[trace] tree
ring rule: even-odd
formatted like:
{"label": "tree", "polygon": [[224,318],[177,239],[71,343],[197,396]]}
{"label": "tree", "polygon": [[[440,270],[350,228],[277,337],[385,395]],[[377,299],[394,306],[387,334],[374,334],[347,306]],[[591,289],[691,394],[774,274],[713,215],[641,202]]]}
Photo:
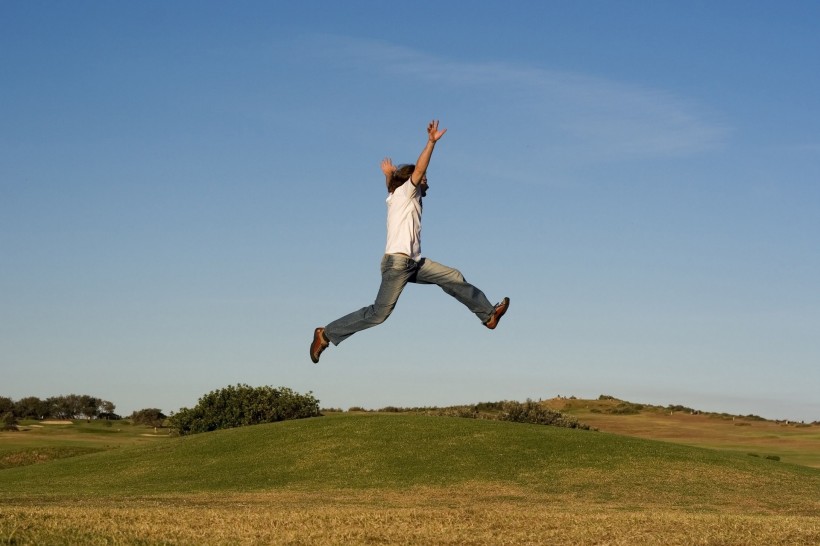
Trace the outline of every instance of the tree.
{"label": "tree", "polygon": [[102,403],[101,399],[87,395],[80,395],[78,400],[81,415],[88,419],[96,418],[100,412],[100,407]]}
{"label": "tree", "polygon": [[310,393],[301,395],[284,386],[277,389],[267,386],[254,388],[247,385],[239,384],[213,391],[199,399],[197,406],[191,409],[183,408],[171,418],[172,425],[183,435],[220,429],[310,417],[319,416],[319,401]]}
{"label": "tree", "polygon": [[25,397],[15,402],[9,397],[0,397],[0,416],[11,411],[17,419],[38,419],[53,418],[64,419],[95,418],[120,419],[120,416],[113,413],[116,406],[111,402],[93,396],[72,394],[53,397],[43,400],[34,396]]}
{"label": "tree", "polygon": [[135,424],[141,424],[156,427],[161,427],[167,416],[163,414],[161,410],[156,408],[147,408],[138,411],[134,411],[130,417],[131,421]]}
{"label": "tree", "polygon": [[50,407],[47,402],[37,397],[31,396],[20,399],[16,402],[14,412],[17,418],[22,419],[42,419],[50,417]]}
{"label": "tree", "polygon": [[[60,419],[77,419],[84,418],[89,419],[98,418],[103,413],[107,413],[106,418],[119,418],[112,412],[115,407],[113,403],[88,395],[69,394],[49,398],[45,401],[48,409],[46,413],[52,417]],[[108,407],[112,411],[105,411]]]}
{"label": "tree", "polygon": [[99,407],[99,412],[97,416],[98,419],[115,420],[120,420],[122,417],[114,412],[116,405],[109,401],[102,400]]}
{"label": "tree", "polygon": [[0,414],[0,430],[17,430],[17,421],[14,415],[11,411],[7,411],[4,413]]}
{"label": "tree", "polygon": [[49,406],[49,416],[58,419],[73,419],[79,412],[79,406],[76,395],[59,395],[61,396],[49,397],[46,401]]}

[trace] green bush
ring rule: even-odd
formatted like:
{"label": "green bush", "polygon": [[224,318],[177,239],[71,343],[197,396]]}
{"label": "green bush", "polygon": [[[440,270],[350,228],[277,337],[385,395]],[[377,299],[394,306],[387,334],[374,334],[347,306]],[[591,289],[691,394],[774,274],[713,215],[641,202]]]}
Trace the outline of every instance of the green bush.
{"label": "green bush", "polygon": [[499,420],[527,423],[556,426],[568,428],[577,428],[588,429],[588,426],[580,424],[575,418],[547,408],[540,404],[529,399],[524,404],[516,401],[510,401],[504,402],[502,415]]}
{"label": "green bush", "polygon": [[503,411],[503,402],[481,402],[476,405],[476,411],[485,411],[490,412],[499,411]]}
{"label": "green bush", "polygon": [[621,402],[614,408],[607,409],[607,413],[618,415],[632,415],[640,413],[644,406],[640,404],[635,404],[627,402]]}
{"label": "green bush", "polygon": [[197,406],[191,409],[183,408],[170,418],[171,425],[181,434],[191,434],[229,428],[310,417],[319,416],[319,401],[310,393],[303,395],[284,387],[276,389],[269,386],[253,387],[241,384],[213,391],[199,399]]}
{"label": "green bush", "polygon": [[676,412],[681,412],[693,414],[697,411],[692,408],[681,405],[671,405],[671,404],[667,406],[668,410]]}

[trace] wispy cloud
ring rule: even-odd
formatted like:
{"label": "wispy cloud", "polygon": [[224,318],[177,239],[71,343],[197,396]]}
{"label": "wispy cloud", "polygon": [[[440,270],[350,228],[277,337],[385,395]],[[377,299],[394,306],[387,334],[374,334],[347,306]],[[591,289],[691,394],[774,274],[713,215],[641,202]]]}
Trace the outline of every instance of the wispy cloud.
{"label": "wispy cloud", "polygon": [[322,35],[311,39],[312,45],[332,57],[337,66],[349,70],[443,89],[478,108],[484,107],[481,117],[492,120],[511,118],[525,122],[526,140],[532,143],[545,142],[552,151],[558,149],[585,159],[605,160],[642,157],[682,156],[721,147],[729,133],[729,127],[703,114],[703,109],[685,98],[666,90],[585,74],[551,70],[535,66],[497,61],[477,62],[455,60],[388,43]]}

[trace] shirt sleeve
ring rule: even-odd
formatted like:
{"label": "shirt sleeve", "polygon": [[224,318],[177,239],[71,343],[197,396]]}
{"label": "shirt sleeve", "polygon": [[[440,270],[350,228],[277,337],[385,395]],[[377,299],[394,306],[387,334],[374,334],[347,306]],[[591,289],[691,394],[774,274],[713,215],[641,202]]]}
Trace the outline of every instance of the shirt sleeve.
{"label": "shirt sleeve", "polygon": [[418,190],[418,186],[414,185],[411,178],[407,178],[409,179],[399,188],[403,193],[403,194],[406,199],[412,199],[416,194]]}

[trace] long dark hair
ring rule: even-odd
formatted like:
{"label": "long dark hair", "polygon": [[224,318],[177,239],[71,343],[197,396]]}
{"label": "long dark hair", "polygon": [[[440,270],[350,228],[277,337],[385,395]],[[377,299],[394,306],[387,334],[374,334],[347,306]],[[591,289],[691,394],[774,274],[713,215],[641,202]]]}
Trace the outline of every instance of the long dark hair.
{"label": "long dark hair", "polygon": [[395,190],[407,181],[412,175],[415,169],[415,165],[409,164],[402,164],[397,167],[387,185],[388,187],[388,192],[392,194]]}

